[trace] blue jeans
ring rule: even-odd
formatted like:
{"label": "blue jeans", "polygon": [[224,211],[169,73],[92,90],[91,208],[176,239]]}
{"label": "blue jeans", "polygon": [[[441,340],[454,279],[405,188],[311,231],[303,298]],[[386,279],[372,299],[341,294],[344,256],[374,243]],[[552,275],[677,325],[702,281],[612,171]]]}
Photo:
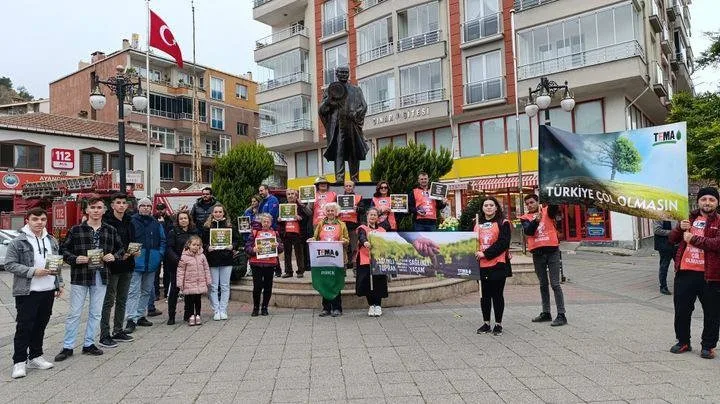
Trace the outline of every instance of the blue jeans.
{"label": "blue jeans", "polygon": [[[216,313],[227,313],[227,309],[230,291],[230,281],[232,269],[232,266],[220,266],[218,267],[210,267],[211,271],[211,277],[212,281],[210,286],[209,297],[212,309]],[[220,289],[221,295],[218,302],[218,288]]]}
{"label": "blue jeans", "polygon": [[95,335],[98,329],[100,323],[101,315],[106,289],[106,285],[102,285],[102,281],[99,270],[95,272],[95,286],[71,285],[70,292],[70,307],[66,318],[65,333],[63,344],[63,348],[73,349],[79,328],[80,319],[86,296],[89,294],[89,309],[83,348],[94,344]]}
{"label": "blue jeans", "polygon": [[153,292],[154,272],[133,272],[133,274],[129,289],[125,315],[127,320],[131,320],[137,322],[141,317],[145,316],[146,309],[151,295]]}
{"label": "blue jeans", "polygon": [[414,222],[413,226],[413,230],[415,231],[424,232],[433,232],[437,230],[437,225],[433,223],[432,224],[428,223],[422,223]]}

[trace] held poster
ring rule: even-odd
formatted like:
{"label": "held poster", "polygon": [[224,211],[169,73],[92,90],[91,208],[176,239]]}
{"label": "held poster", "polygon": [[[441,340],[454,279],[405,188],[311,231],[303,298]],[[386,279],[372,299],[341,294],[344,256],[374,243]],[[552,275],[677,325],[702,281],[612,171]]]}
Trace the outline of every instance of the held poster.
{"label": "held poster", "polygon": [[337,198],[337,202],[340,207],[340,212],[351,212],[355,210],[354,202],[355,198],[354,195],[338,195]]}
{"label": "held poster", "polygon": [[342,242],[334,241],[308,241],[308,249],[310,256],[310,260],[313,288],[322,296],[326,299],[332,299],[342,292],[345,285],[345,278],[344,247]]}
{"label": "held poster", "polygon": [[255,240],[256,256],[258,259],[273,258],[278,256],[277,245],[277,239],[274,237],[270,237],[266,238],[256,238]]}
{"label": "held poster", "polygon": [[296,221],[297,213],[297,204],[293,203],[287,203],[283,204],[279,204],[279,214],[278,221]]}
{"label": "held poster", "polygon": [[685,122],[605,134],[576,134],[548,126],[541,126],[539,141],[539,189],[541,202],[552,204],[590,204],[600,208],[635,216],[661,220],[682,220],[688,217],[687,135]]}
{"label": "held poster", "polygon": [[389,274],[393,273],[431,277],[437,277],[479,279],[479,266],[475,256],[478,246],[476,233],[472,232],[390,232],[384,233],[378,232],[370,234],[369,239],[371,246],[371,266],[374,274]]}
{"label": "held poster", "polygon": [[250,233],[252,229],[251,224],[250,217],[248,216],[240,216],[237,218],[238,226],[238,232],[241,233]]}
{"label": "held poster", "polygon": [[437,200],[444,200],[447,196],[448,189],[448,185],[437,182],[432,182],[430,186],[430,193],[429,198]]}
{"label": "held poster", "polygon": [[391,204],[391,211],[397,213],[408,213],[408,194],[390,194]]}
{"label": "held poster", "polygon": [[302,203],[310,203],[315,202],[315,190],[316,190],[314,185],[311,185],[307,186],[300,186],[299,189],[299,198]]}
{"label": "held poster", "polygon": [[89,268],[93,268],[95,269],[103,267],[103,263],[102,259],[103,255],[103,249],[91,249],[87,251],[88,263]]}
{"label": "held poster", "polygon": [[215,249],[224,249],[232,246],[232,229],[228,228],[211,228],[209,236],[209,245]]}

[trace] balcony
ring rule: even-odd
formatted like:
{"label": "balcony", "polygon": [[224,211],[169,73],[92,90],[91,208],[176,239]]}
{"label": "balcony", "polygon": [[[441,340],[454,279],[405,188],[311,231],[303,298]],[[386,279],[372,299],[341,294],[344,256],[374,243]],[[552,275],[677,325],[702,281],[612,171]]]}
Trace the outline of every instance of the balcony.
{"label": "balcony", "polygon": [[625,42],[595,49],[583,51],[560,57],[543,61],[518,66],[518,79],[520,80],[586,67],[634,57],[639,57],[643,59],[645,56],[644,51],[639,42],[635,40]]}
{"label": "balcony", "polygon": [[387,0],[366,0],[362,2],[361,10],[359,11],[363,11],[367,9],[375,6]]}
{"label": "balcony", "polygon": [[260,84],[258,88],[258,92],[256,98],[258,104],[264,104],[299,95],[304,95],[311,96],[312,90],[310,83],[310,74],[305,72],[298,72],[286,76],[273,79]]}
{"label": "balcony", "polygon": [[395,98],[379,101],[368,104],[367,115],[372,115],[380,113],[385,111],[390,110],[395,108]]}
{"label": "balcony", "polygon": [[472,105],[483,104],[494,101],[504,100],[505,96],[505,82],[504,78],[494,78],[492,79],[465,84],[465,105]]}
{"label": "balcony", "polygon": [[514,9],[518,12],[525,11],[525,10],[544,5],[545,4],[553,2],[558,0],[514,0]]}
{"label": "balcony", "polygon": [[331,37],[336,37],[341,35],[338,34],[347,33],[347,21],[346,16],[342,15],[322,22],[322,32],[323,40],[327,40]]}
{"label": "balcony", "polygon": [[492,15],[483,17],[473,20],[467,21],[462,24],[462,42],[463,44],[476,41],[481,42],[482,39],[493,37],[501,33],[500,23],[501,19],[501,13],[497,13]]}
{"label": "balcony", "polygon": [[313,144],[313,133],[312,122],[308,119],[298,119],[298,120],[271,125],[261,127],[257,142],[272,150],[281,152],[290,151],[300,148],[309,146]]}
{"label": "balcony", "polygon": [[[179,114],[177,113],[154,109],[150,109],[150,115],[169,119],[179,119]],[[143,113],[141,112],[136,112],[139,113]]]}
{"label": "balcony", "polygon": [[663,23],[663,28],[661,34],[661,38],[660,43],[662,52],[667,55],[670,55],[672,51],[672,46],[670,40],[670,36],[669,31],[666,25],[664,24]]}
{"label": "balcony", "polygon": [[187,145],[185,146],[181,146],[176,149],[176,154],[181,155],[192,155],[193,153],[192,147],[191,145]]}
{"label": "balcony", "polygon": [[310,74],[305,72],[297,72],[292,74],[272,79],[269,80],[258,85],[258,93],[268,91],[280,87],[288,85],[299,82],[310,82]]}
{"label": "balcony", "polygon": [[666,10],[667,16],[669,21],[675,21],[677,17],[682,15],[682,11],[680,9],[679,0],[666,0]]}
{"label": "balcony", "polygon": [[659,63],[655,62],[654,66],[653,89],[656,94],[660,97],[666,97],[668,94],[667,89],[665,83],[664,72],[662,68]]}
{"label": "balcony", "polygon": [[659,33],[662,31],[663,23],[662,18],[662,14],[656,0],[650,0],[651,8],[650,15],[648,16],[648,20],[652,28],[655,33]]}
{"label": "balcony", "polygon": [[302,49],[309,50],[309,41],[307,28],[300,24],[297,24],[256,41],[256,48],[254,52],[255,61],[258,62],[284,53],[294,49]]}
{"label": "balcony", "polygon": [[253,19],[271,26],[279,26],[303,19],[305,9],[307,5],[307,0],[253,0]]}
{"label": "balcony", "polygon": [[358,64],[366,63],[389,55],[393,53],[394,46],[393,42],[389,42],[380,46],[358,54]]}
{"label": "balcony", "polygon": [[[193,118],[193,114],[189,113],[177,113],[177,119],[188,120],[192,120]],[[199,122],[206,123],[207,121],[207,117],[205,116],[200,116],[198,120]]]}
{"label": "balcony", "polygon": [[400,95],[400,108],[405,107],[429,103],[443,100],[444,98],[445,89],[434,89],[430,90],[406,95]]}
{"label": "balcony", "polygon": [[440,38],[441,30],[436,30],[410,37],[403,38],[398,40],[398,52],[401,52],[421,47],[438,42]]}

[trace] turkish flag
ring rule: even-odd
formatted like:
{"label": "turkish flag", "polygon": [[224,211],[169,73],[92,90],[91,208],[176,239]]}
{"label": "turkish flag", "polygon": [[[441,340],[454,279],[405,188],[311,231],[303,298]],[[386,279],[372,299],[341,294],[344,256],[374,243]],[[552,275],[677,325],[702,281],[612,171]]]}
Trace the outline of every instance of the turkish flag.
{"label": "turkish flag", "polygon": [[168,54],[174,58],[179,68],[183,68],[183,62],[181,50],[172,33],[165,22],[156,14],[150,9],[150,32],[149,45]]}

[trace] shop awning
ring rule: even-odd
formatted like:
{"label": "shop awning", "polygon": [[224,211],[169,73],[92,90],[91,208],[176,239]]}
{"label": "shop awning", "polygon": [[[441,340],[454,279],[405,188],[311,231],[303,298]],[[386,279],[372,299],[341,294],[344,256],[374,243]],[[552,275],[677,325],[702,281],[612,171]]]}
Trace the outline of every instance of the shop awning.
{"label": "shop awning", "polygon": [[[470,185],[473,190],[478,191],[485,191],[518,188],[518,176],[508,176],[506,177],[502,177],[482,178],[471,181]],[[538,180],[537,173],[529,173],[523,175],[522,179],[524,188],[533,187],[538,187]]]}

